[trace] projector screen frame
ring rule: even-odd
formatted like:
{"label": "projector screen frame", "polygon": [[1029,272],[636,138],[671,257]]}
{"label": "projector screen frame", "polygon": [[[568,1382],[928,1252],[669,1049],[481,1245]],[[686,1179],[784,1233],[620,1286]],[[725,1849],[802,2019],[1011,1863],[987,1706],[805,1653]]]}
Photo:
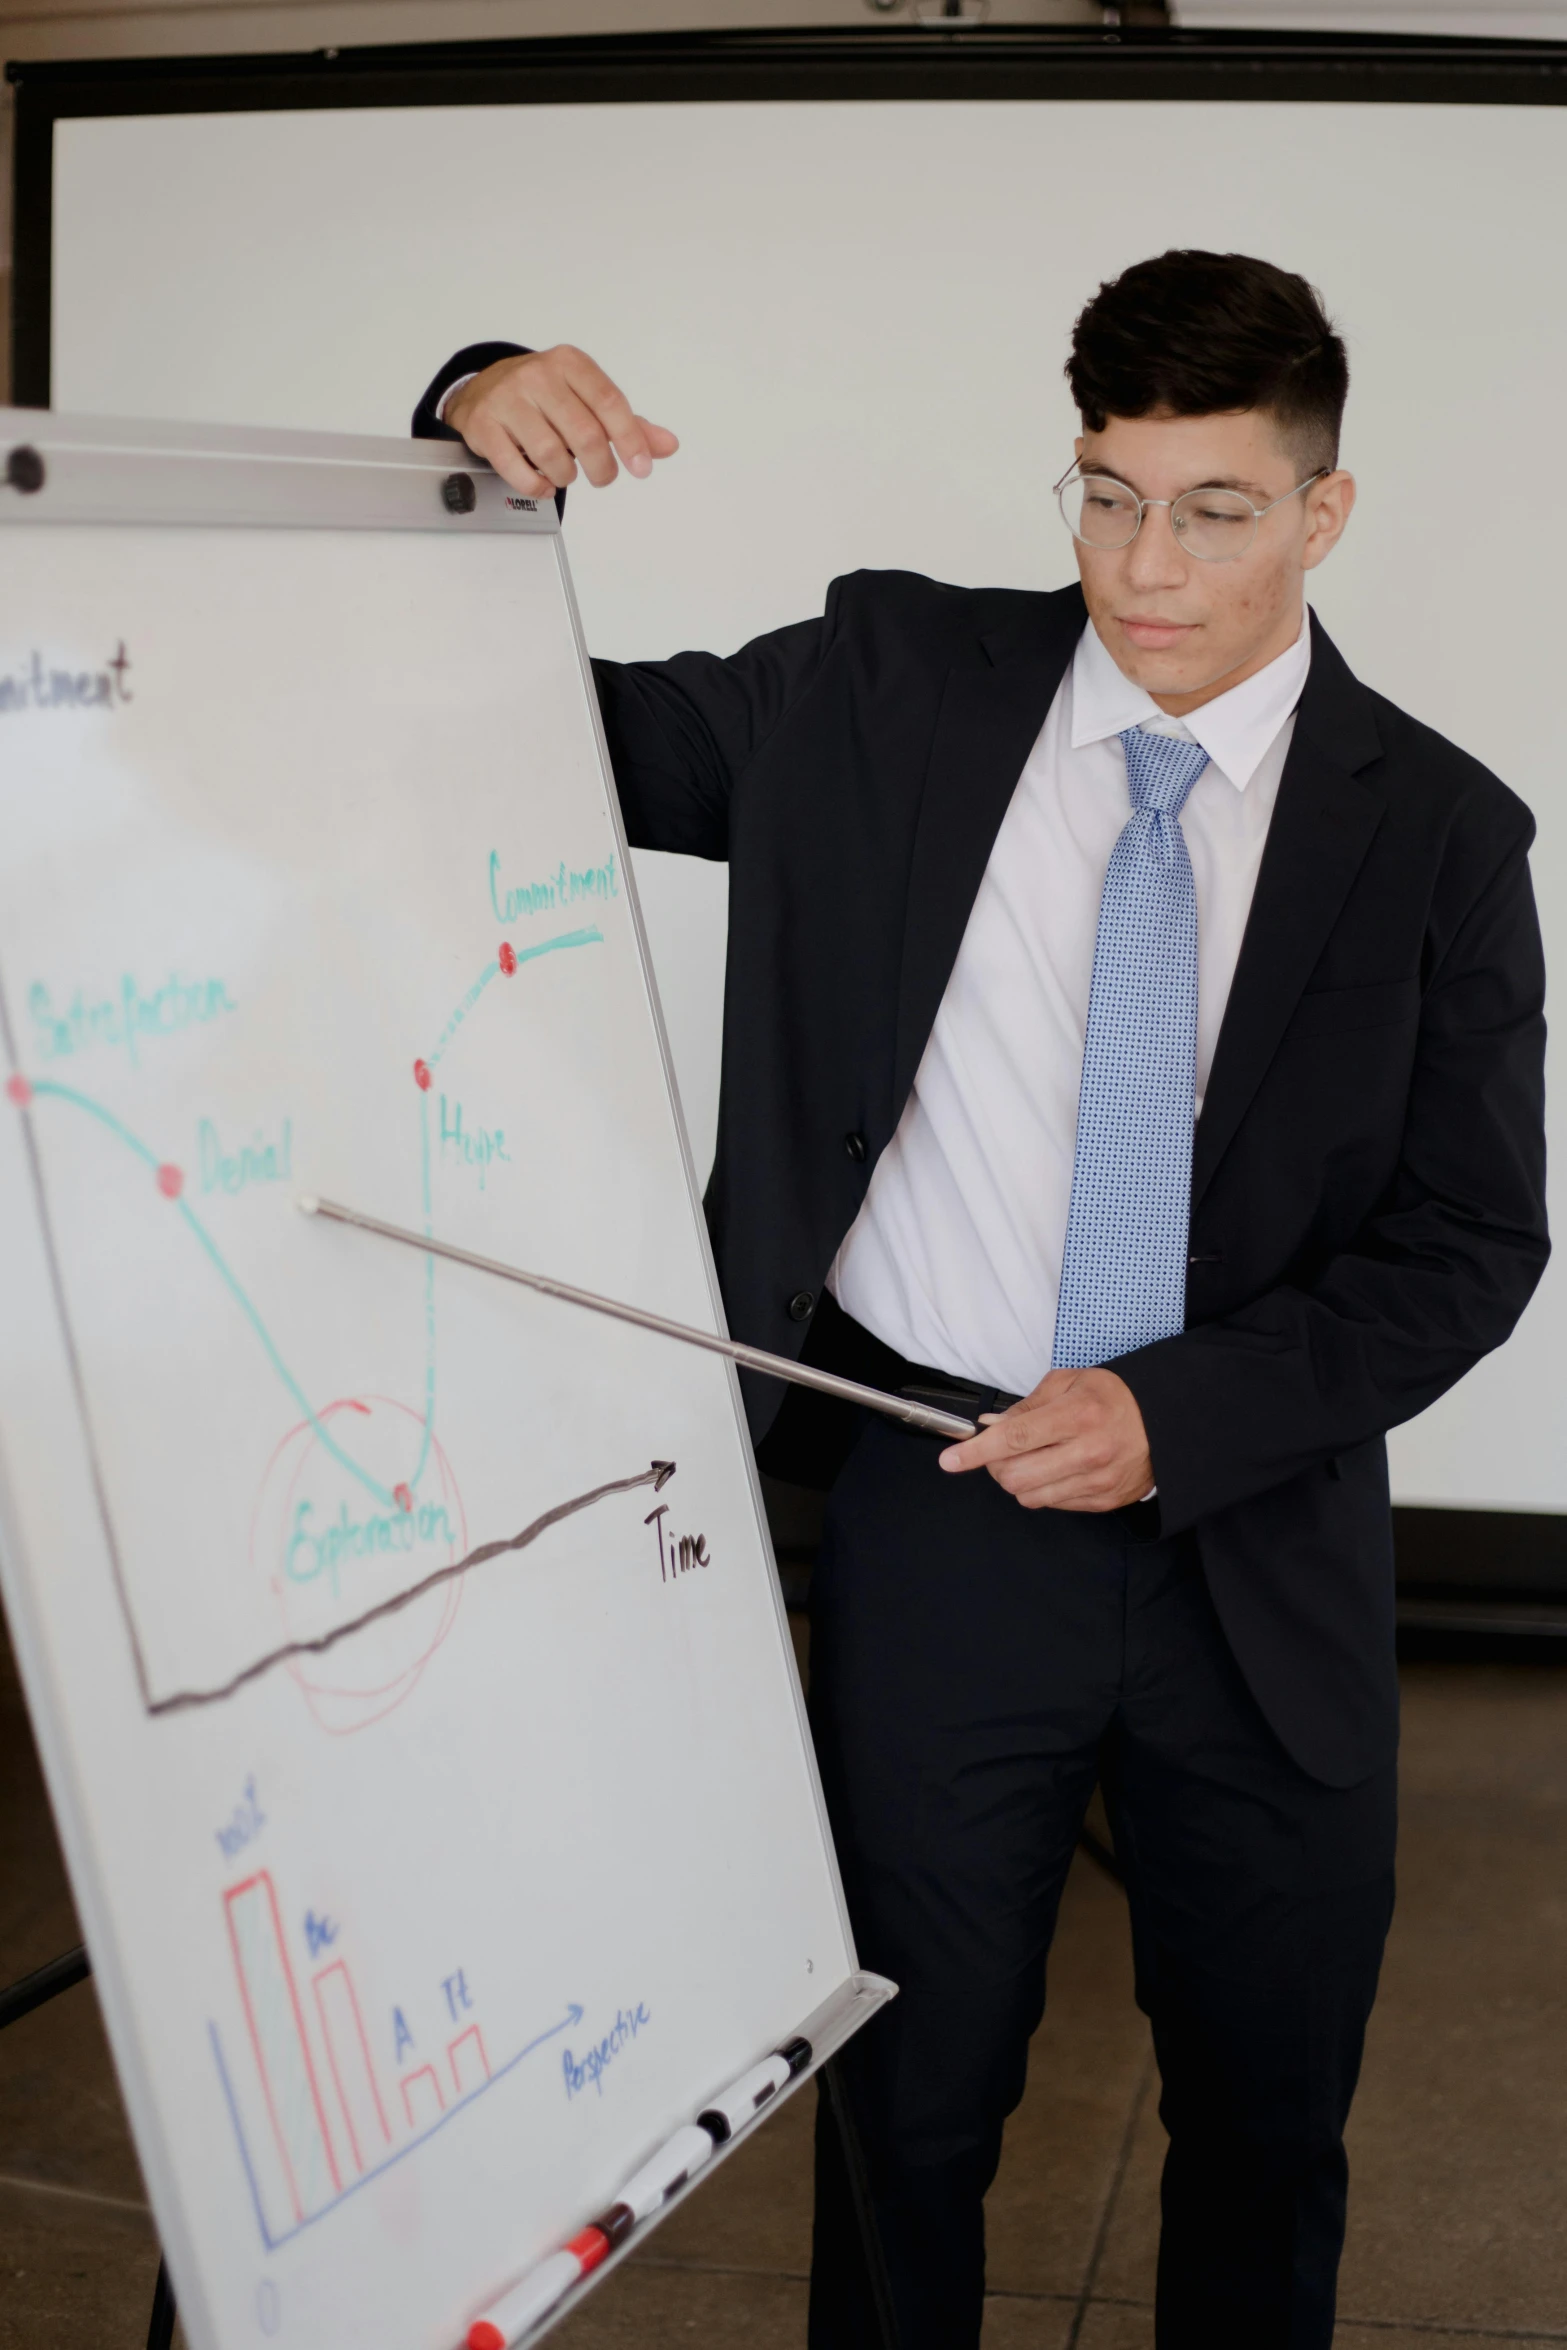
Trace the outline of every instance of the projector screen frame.
{"label": "projector screen frame", "polygon": [[[361,108],[888,100],[1102,100],[1526,106],[1567,104],[1567,42],[1368,34],[991,27],[955,31],[870,26],[865,29],[619,35],[335,49],[312,52],[53,63],[13,62],[6,69],[16,95],[13,233],[12,398],[15,405],[48,408],[51,399],[54,125],[69,118]],[[1396,1507],[1401,1622],[1425,1635],[1461,1632],[1567,1639],[1567,1513],[1448,1505]]]}
{"label": "projector screen frame", "polygon": [[756,100],[1104,100],[1529,105],[1567,105],[1567,42],[1410,35],[1183,30],[1179,27],[1029,28],[980,26],[948,31],[923,27],[609,35],[344,48],[299,52],[7,64],[15,99],[10,399],[17,407],[50,405],[54,125],[69,118],[373,107],[690,103]]}

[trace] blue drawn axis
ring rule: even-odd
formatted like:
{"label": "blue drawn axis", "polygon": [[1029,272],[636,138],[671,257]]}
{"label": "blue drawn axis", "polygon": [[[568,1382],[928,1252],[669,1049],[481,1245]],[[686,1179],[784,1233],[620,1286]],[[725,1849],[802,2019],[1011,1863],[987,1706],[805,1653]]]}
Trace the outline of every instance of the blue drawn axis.
{"label": "blue drawn axis", "polygon": [[263,2246],[269,2252],[276,2251],[338,2208],[343,2202],[402,2161],[517,2068],[529,2056],[566,2029],[583,2013],[573,2002],[573,2012],[525,2045],[474,2089],[459,2097],[437,2120],[340,2191],[328,2203],[276,2237],[268,2229],[257,2176],[252,2161],[216,2023],[209,2020],[209,2035],[225,2101],[238,2145]]}

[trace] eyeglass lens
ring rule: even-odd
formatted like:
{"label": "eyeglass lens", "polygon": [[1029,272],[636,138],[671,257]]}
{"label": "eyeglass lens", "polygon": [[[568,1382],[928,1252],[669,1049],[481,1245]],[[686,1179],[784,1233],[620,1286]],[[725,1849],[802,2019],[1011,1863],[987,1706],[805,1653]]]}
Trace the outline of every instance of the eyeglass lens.
{"label": "eyeglass lens", "polygon": [[[1257,518],[1253,505],[1237,493],[1219,490],[1197,490],[1182,495],[1170,508],[1170,523],[1177,539],[1187,551],[1203,560],[1222,560],[1245,551],[1255,533]],[[1107,550],[1127,546],[1137,534],[1140,512],[1138,499],[1123,485],[1107,478],[1093,475],[1071,479],[1060,491],[1061,509],[1070,530],[1084,543]]]}

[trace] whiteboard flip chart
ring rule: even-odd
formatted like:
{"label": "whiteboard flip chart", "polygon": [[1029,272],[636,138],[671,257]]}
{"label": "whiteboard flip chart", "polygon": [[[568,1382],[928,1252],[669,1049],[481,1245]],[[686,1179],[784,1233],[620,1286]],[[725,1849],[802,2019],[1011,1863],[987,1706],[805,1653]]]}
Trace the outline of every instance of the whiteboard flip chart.
{"label": "whiteboard flip chart", "polygon": [[0,508],[0,1564],[27,1687],[141,2156],[193,2344],[444,2350],[479,2306],[592,2213],[670,2128],[808,2017],[824,2054],[887,1990],[856,1973],[731,1371],[714,1359],[296,1212],[305,1191],[714,1329],[719,1314],[555,522],[482,476],[469,512],[442,503],[448,453],[391,443],[62,424],[10,414],[0,444],[40,450],[46,484]]}

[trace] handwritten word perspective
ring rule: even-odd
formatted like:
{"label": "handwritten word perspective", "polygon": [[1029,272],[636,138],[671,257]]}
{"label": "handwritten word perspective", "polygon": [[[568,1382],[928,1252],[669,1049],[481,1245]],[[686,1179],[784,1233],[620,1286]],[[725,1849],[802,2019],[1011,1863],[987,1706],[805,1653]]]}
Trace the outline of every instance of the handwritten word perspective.
{"label": "handwritten word perspective", "polygon": [[568,2101],[591,2086],[598,2095],[602,2096],[604,2074],[614,2060],[651,2020],[646,2003],[642,2002],[630,2011],[619,2008],[613,2028],[579,2060],[568,2048],[563,2051],[563,2073]]}

